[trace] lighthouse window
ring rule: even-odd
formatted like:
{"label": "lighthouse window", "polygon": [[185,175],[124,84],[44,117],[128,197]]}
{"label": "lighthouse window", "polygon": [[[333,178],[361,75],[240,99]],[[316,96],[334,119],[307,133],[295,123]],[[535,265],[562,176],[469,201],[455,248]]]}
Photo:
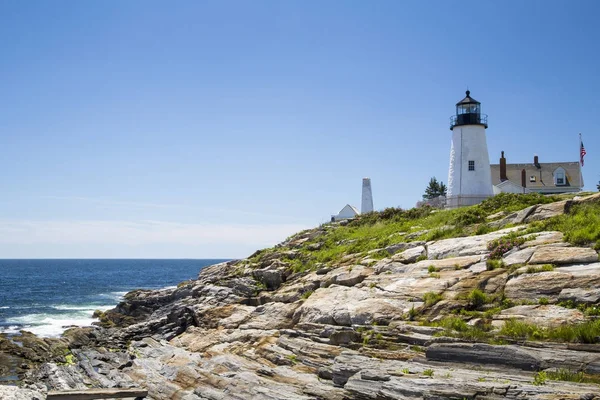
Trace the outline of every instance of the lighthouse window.
{"label": "lighthouse window", "polygon": [[470,171],[474,171],[475,169],[475,162],[474,160],[470,160],[469,162],[468,160],[468,170]]}

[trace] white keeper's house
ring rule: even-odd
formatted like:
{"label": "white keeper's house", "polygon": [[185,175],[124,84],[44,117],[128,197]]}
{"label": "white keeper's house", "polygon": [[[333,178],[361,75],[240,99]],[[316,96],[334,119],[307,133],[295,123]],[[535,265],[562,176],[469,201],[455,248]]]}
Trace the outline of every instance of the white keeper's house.
{"label": "white keeper's house", "polygon": [[545,194],[572,193],[581,191],[584,185],[582,177],[580,162],[562,162],[540,163],[537,154],[533,159],[533,163],[525,163],[507,164],[502,150],[499,164],[491,164],[492,181],[494,188],[494,194],[505,192],[512,193],[528,193],[535,192]]}

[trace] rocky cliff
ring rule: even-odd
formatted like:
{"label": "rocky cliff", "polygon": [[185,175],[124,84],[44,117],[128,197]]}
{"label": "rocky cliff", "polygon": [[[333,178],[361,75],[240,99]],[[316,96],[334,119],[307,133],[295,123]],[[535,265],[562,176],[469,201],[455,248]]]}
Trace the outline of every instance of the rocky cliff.
{"label": "rocky cliff", "polygon": [[299,233],[273,248],[260,251],[247,258],[203,268],[196,280],[184,282],[174,289],[130,292],[115,309],[99,315],[102,327],[70,330],[61,340],[31,340],[32,345],[18,346],[6,339],[0,341],[1,349],[21,359],[21,383],[42,396],[48,388],[57,389],[96,387],[147,387],[151,399],[431,399],[600,399],[600,264],[597,250],[600,246],[600,195],[566,199],[527,195],[501,195],[474,207],[451,211],[390,209]]}

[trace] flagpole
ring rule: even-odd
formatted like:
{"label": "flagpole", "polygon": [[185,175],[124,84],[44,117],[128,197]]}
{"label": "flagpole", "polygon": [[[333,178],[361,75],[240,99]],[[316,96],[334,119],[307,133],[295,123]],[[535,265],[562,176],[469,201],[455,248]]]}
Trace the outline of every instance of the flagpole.
{"label": "flagpole", "polygon": [[580,176],[580,180],[581,190],[583,191],[584,186],[581,161],[582,161],[581,146],[582,148],[582,135],[583,134],[579,133],[579,164]]}

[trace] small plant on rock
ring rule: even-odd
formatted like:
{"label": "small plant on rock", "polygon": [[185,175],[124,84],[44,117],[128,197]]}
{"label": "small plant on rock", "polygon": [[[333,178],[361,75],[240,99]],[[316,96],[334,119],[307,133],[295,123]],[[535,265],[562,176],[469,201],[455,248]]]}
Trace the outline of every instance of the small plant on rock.
{"label": "small plant on rock", "polygon": [[537,386],[545,385],[545,384],[547,380],[547,373],[544,371],[539,371],[541,372],[537,372],[535,376],[534,374],[534,379],[533,384]]}
{"label": "small plant on rock", "polygon": [[423,371],[423,375],[425,376],[432,377],[434,376],[434,370],[432,369],[427,369]]}
{"label": "small plant on rock", "polygon": [[415,308],[413,304],[412,306],[408,313],[408,319],[411,321],[413,321],[416,317],[418,315],[418,311]]}
{"label": "small plant on rock", "polygon": [[493,241],[489,242],[487,247],[490,252],[489,259],[498,259],[502,258],[502,256],[513,248],[521,245],[525,243],[526,239],[513,233],[502,237]]}
{"label": "small plant on rock", "polygon": [[478,289],[474,289],[468,294],[467,299],[468,300],[470,305],[474,308],[478,308],[488,303],[489,299],[487,295],[480,290]]}
{"label": "small plant on rock", "polygon": [[502,260],[501,259],[497,259],[489,258],[486,261],[486,269],[488,270],[492,270],[500,268],[502,268],[505,266]]}
{"label": "small plant on rock", "polygon": [[425,303],[426,306],[429,307],[434,305],[442,299],[442,295],[438,293],[432,292],[428,292],[423,295],[423,299]]}
{"label": "small plant on rock", "polygon": [[526,273],[530,274],[534,273],[545,272],[553,271],[554,269],[554,265],[550,264],[544,264],[546,265],[538,266],[528,266]]}

